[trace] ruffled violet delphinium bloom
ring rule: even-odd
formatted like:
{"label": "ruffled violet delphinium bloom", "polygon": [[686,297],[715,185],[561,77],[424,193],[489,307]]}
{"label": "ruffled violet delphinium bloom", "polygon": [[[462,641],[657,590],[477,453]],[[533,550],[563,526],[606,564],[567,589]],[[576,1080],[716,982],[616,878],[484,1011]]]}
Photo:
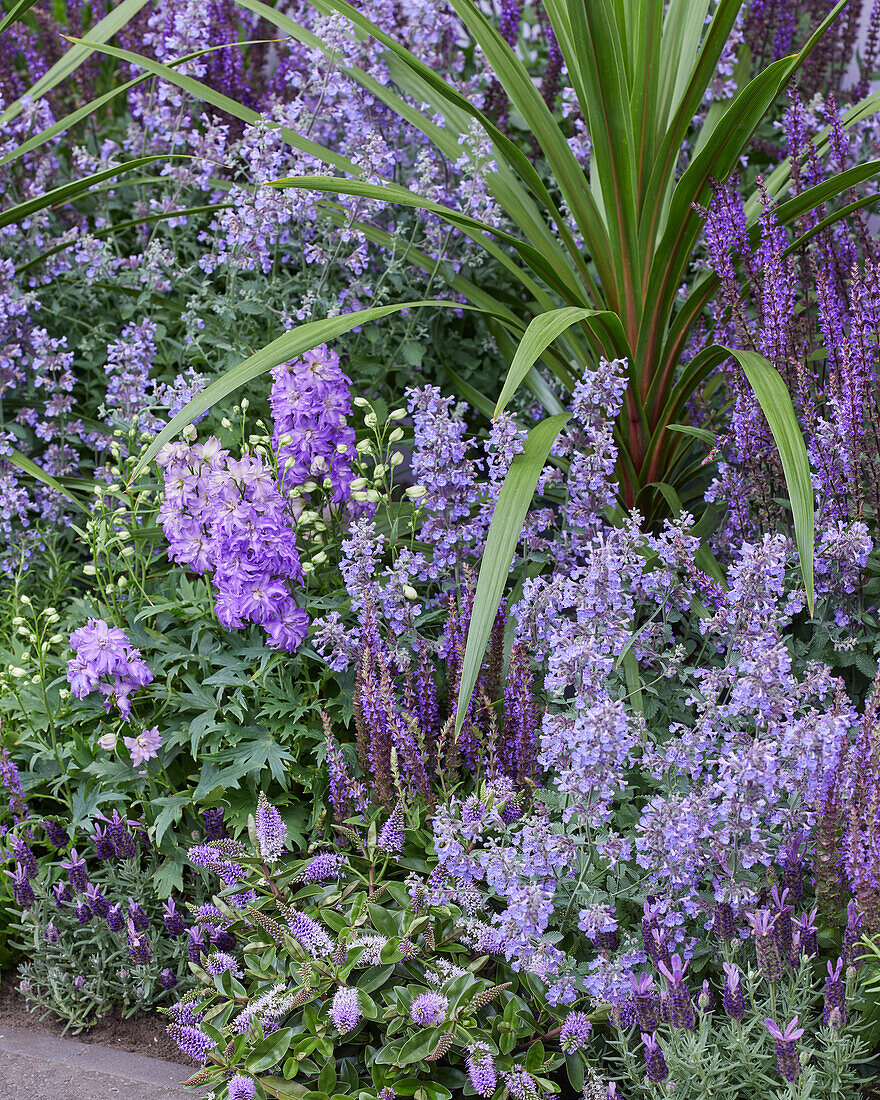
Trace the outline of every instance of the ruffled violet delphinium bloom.
{"label": "ruffled violet delphinium bloom", "polygon": [[137,648],[132,646],[123,630],[110,626],[102,619],[89,619],[86,625],[70,633],[70,645],[76,655],[68,664],[67,677],[74,695],[82,699],[98,688],[105,697],[105,706],[108,712],[115,703],[124,719],[131,715],[130,695],[138,688],[151,684],[153,676]]}

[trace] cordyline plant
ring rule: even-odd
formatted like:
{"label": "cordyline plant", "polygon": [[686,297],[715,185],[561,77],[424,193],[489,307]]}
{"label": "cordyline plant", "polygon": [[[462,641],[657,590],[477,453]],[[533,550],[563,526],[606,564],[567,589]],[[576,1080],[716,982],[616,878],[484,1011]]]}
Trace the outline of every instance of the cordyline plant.
{"label": "cordyline plant", "polygon": [[[698,499],[700,455],[695,435],[680,431],[689,399],[724,358],[735,356],[755,391],[778,446],[789,493],[808,601],[812,604],[813,501],[807,456],[787,391],[772,363],[757,354],[710,345],[686,361],[688,343],[718,284],[711,272],[693,278],[684,297],[680,288],[691,272],[702,223],[698,206],[708,206],[715,183],[729,181],[761,120],[849,2],[840,0],[799,52],[774,62],[728,100],[713,103],[698,134],[692,128],[745,0],[545,0],[544,6],[593,146],[588,170],[576,159],[559,124],[514,50],[471,0],[449,0],[465,28],[492,66],[502,90],[533,136],[552,178],[548,184],[523,150],[484,113],[345,0],[311,0],[319,12],[346,16],[356,35],[371,35],[394,83],[386,86],[355,67],[344,70],[454,161],[460,154],[462,137],[478,125],[491,143],[495,167],[485,182],[510,229],[502,230],[395,185],[366,183],[357,164],[282,126],[283,140],[339,174],[289,177],[272,185],[354,196],[426,210],[464,233],[499,264],[511,280],[503,298],[459,275],[448,277],[451,291],[492,323],[512,364],[495,404],[470,392],[485,413],[499,413],[524,383],[551,414],[533,430],[500,496],[480,578],[461,698],[467,700],[540,469],[568,416],[536,365],[540,361],[566,391],[602,357],[627,359],[630,384],[617,426],[620,502],[650,516]],[[363,324],[422,304],[461,308],[459,302],[402,302],[298,326],[220,377],[172,420],[143,458],[142,469],[162,445],[200,413],[271,367]],[[877,173],[878,161],[856,166],[789,199],[790,163],[784,160],[763,182],[784,226]],[[250,123],[257,113],[167,65],[93,40],[74,48],[97,49],[177,85],[210,106]],[[259,0],[236,2],[312,48],[323,45],[311,32]],[[875,109],[875,94],[849,110],[842,123],[850,127]],[[756,191],[745,204],[749,231],[757,239],[761,204]],[[437,261],[410,249],[407,256],[433,273]],[[374,225],[357,226],[371,240],[387,239]],[[827,131],[815,139],[818,155],[828,147]],[[871,200],[853,200],[830,220]]]}

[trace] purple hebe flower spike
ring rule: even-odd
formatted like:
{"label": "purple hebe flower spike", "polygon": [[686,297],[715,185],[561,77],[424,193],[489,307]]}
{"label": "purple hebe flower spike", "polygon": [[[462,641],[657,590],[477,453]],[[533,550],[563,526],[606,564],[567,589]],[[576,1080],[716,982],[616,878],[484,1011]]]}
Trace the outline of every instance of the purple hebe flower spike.
{"label": "purple hebe flower spike", "polygon": [[565,1018],[560,1034],[560,1044],[563,1051],[567,1053],[572,1053],[582,1048],[586,1043],[592,1029],[592,1024],[588,1016],[582,1012],[572,1012]]}
{"label": "purple hebe flower spike", "polygon": [[353,988],[343,987],[338,989],[334,995],[330,1011],[330,1019],[336,1029],[343,1035],[351,1031],[356,1027],[362,1016],[362,1012],[357,990]]}
{"label": "purple hebe flower spike", "polygon": [[443,1023],[447,1018],[449,1007],[448,999],[440,993],[428,992],[419,995],[414,999],[410,1008],[410,1018],[417,1024],[421,1026],[437,1026]]}
{"label": "purple hebe flower spike", "polygon": [[469,1049],[466,1061],[467,1072],[471,1085],[477,1094],[482,1097],[490,1097],[494,1092],[497,1085],[497,1073],[494,1057],[488,1045],[478,1041]]}
{"label": "purple hebe flower spike", "polygon": [[260,791],[255,821],[258,849],[261,858],[270,862],[276,860],[285,847],[287,839],[287,829],[277,809],[268,802],[264,793]]}

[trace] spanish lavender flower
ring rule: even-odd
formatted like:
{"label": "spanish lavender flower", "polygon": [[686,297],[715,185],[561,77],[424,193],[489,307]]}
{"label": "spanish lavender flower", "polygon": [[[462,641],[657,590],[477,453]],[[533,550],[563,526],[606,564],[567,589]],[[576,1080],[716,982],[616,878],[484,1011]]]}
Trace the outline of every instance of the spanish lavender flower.
{"label": "spanish lavender flower", "polygon": [[125,919],[123,910],[120,903],[116,903],[111,906],[106,918],[107,925],[109,930],[114,933],[119,931],[125,926]]}
{"label": "spanish lavender flower", "polygon": [[632,975],[633,1002],[638,1026],[640,1030],[653,1033],[659,1025],[659,1005],[657,997],[652,991],[654,982],[650,974]]}
{"label": "spanish lavender flower", "polygon": [[96,824],[94,828],[94,837],[95,853],[97,858],[102,861],[116,858],[116,851],[108,829]]}
{"label": "spanish lavender flower", "polygon": [[268,802],[264,793],[260,792],[258,799],[258,806],[256,816],[256,830],[259,854],[262,859],[270,862],[275,861],[284,848],[287,840],[287,830],[277,809]]}
{"label": "spanish lavender flower", "polygon": [[801,1065],[799,1056],[795,1046],[796,1041],[803,1036],[805,1030],[797,1027],[798,1016],[794,1016],[783,1033],[773,1020],[765,1019],[765,1026],[775,1040],[775,1048],[777,1059],[777,1073],[788,1081],[795,1081],[801,1073]]}
{"label": "spanish lavender flower", "polygon": [[736,938],[735,913],[732,906],[727,902],[717,902],[714,909],[713,926],[718,939],[731,940]]}
{"label": "spanish lavender flower", "polygon": [[726,1013],[733,1019],[741,1020],[745,1012],[745,1003],[741,984],[741,974],[736,964],[722,963],[725,974],[725,984],[723,998],[723,1005]]}
{"label": "spanish lavender flower", "polygon": [[818,911],[815,907],[810,913],[801,915],[796,925],[796,937],[798,941],[799,950],[801,954],[812,955],[818,954],[817,926],[814,922]]}
{"label": "spanish lavender flower", "polygon": [[377,844],[380,849],[391,854],[398,854],[402,851],[405,841],[405,823],[402,805],[398,803],[383,825],[378,836]]}
{"label": "spanish lavender flower", "polygon": [[182,935],[186,930],[183,916],[177,909],[173,899],[168,899],[163,905],[163,920],[166,931],[171,938],[176,938]]}
{"label": "spanish lavender flower", "polygon": [[65,847],[69,842],[69,837],[66,830],[61,824],[50,819],[45,819],[42,823],[49,841],[55,848],[60,849]]}
{"label": "spanish lavender flower", "polygon": [[105,920],[110,910],[110,903],[95,884],[91,883],[87,887],[85,893],[85,901],[96,916]]}
{"label": "spanish lavender flower", "polygon": [[847,967],[851,966],[858,967],[863,957],[863,952],[859,946],[862,935],[862,916],[855,901],[850,901],[847,906],[847,924],[844,931],[842,955]]}
{"label": "spanish lavender flower", "polygon": [[362,1013],[357,990],[349,987],[341,987],[335,992],[330,1012],[330,1019],[336,1029],[343,1035],[353,1030],[361,1019]]}
{"label": "spanish lavender flower", "polygon": [[469,1049],[466,1061],[468,1075],[471,1085],[478,1095],[484,1097],[490,1096],[494,1093],[497,1083],[497,1074],[494,1057],[488,1045],[482,1042],[477,1042]]}
{"label": "spanish lavender flower", "polygon": [[84,859],[78,856],[76,849],[71,849],[68,860],[64,860],[60,862],[60,866],[68,872],[68,877],[70,885],[74,891],[79,892],[83,891],[89,883],[89,880]]}
{"label": "spanish lavender flower", "polygon": [[776,919],[772,916],[768,910],[760,910],[753,914],[747,914],[747,918],[752,925],[756,949],[758,970],[767,981],[774,982],[781,981],[783,974],[783,965],[778,945],[774,937],[773,932]]}
{"label": "spanish lavender flower", "polygon": [[207,950],[208,945],[203,931],[199,926],[194,926],[187,929],[188,940],[187,949],[187,956],[189,961],[197,964],[201,964],[203,952]]}
{"label": "spanish lavender flower", "polygon": [[236,1073],[230,1079],[227,1085],[227,1092],[228,1100],[253,1100],[255,1093],[255,1080],[240,1073]]}
{"label": "spanish lavender flower", "polygon": [[58,942],[59,938],[59,933],[57,928],[51,920],[45,927],[43,934],[43,938],[49,943],[54,944]]}
{"label": "spanish lavender flower", "polygon": [[207,957],[204,962],[204,967],[207,972],[215,976],[228,972],[238,979],[242,976],[242,972],[235,958],[231,955],[225,952],[219,951],[212,951]]}
{"label": "spanish lavender flower", "polygon": [[53,896],[57,907],[61,908],[72,899],[72,895],[69,886],[65,883],[55,883],[52,887]]}
{"label": "spanish lavender flower", "polygon": [[24,870],[21,866],[17,865],[13,872],[5,871],[5,874],[9,876],[12,880],[13,888],[13,897],[17,905],[24,909],[30,908],[34,903],[34,894],[29,879]]}
{"label": "spanish lavender flower", "polygon": [[656,1032],[651,1035],[642,1032],[642,1039],[645,1049],[646,1074],[649,1082],[660,1083],[668,1077],[669,1073],[662,1050],[657,1041]]}
{"label": "spanish lavender flower", "polygon": [[844,962],[843,958],[838,958],[837,962],[833,967],[831,962],[827,961],[827,974],[824,987],[824,1002],[822,1020],[822,1025],[839,1028],[844,1026],[846,1022],[846,992],[845,983],[841,978]]}
{"label": "spanish lavender flower", "polygon": [[142,906],[131,897],[128,897],[128,918],[134,926],[137,931],[146,931],[149,927],[149,919]]}
{"label": "spanish lavender flower", "polygon": [[30,816],[27,804],[23,801],[21,780],[17,766],[10,757],[7,749],[0,749],[0,782],[6,789],[9,796],[9,807],[16,825],[25,820]]}
{"label": "spanish lavender flower", "polygon": [[135,839],[128,830],[126,820],[119,815],[118,811],[114,809],[108,827],[109,834],[117,857],[121,859],[133,858],[137,856],[137,847]]}
{"label": "spanish lavender flower", "polygon": [[683,962],[679,954],[672,954],[669,968],[662,962],[657,963],[657,968],[666,980],[669,997],[670,1023],[673,1027],[679,1027],[693,1030],[695,1026],[695,1016],[689,992],[683,980],[687,964]]}
{"label": "spanish lavender flower", "polygon": [[586,1014],[582,1012],[573,1012],[568,1015],[562,1026],[560,1034],[560,1044],[563,1051],[567,1053],[572,1053],[582,1048],[585,1044],[592,1029],[592,1023]]}
{"label": "spanish lavender flower", "polygon": [[152,960],[153,954],[146,932],[139,932],[132,921],[128,919],[127,926],[127,937],[129,954],[133,962],[140,965],[145,965]]}
{"label": "spanish lavender flower", "polygon": [[449,1006],[447,998],[437,993],[428,992],[421,994],[414,999],[410,1007],[410,1016],[413,1021],[421,1026],[438,1026],[446,1020]]}
{"label": "spanish lavender flower", "polygon": [[158,977],[159,982],[163,989],[167,990],[175,987],[178,983],[178,979],[175,973],[169,968],[164,968],[160,973]]}
{"label": "spanish lavender flower", "polygon": [[216,1042],[208,1037],[205,1033],[193,1026],[172,1024],[166,1030],[184,1054],[196,1061],[205,1064],[207,1060],[207,1054],[216,1047]]}
{"label": "spanish lavender flower", "polygon": [[90,923],[94,915],[92,909],[84,899],[81,898],[76,901],[74,908],[74,914],[81,925],[86,925]]}

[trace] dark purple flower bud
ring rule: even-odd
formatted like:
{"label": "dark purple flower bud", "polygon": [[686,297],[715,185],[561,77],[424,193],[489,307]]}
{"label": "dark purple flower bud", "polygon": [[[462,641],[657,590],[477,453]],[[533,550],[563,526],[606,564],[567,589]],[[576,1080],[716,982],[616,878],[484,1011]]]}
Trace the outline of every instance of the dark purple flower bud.
{"label": "dark purple flower bud", "polygon": [[79,892],[84,891],[89,882],[85,861],[78,856],[76,849],[71,849],[68,860],[62,860],[59,865],[68,872],[68,877],[70,884],[74,891]]}
{"label": "dark purple flower bud", "polygon": [[133,858],[137,856],[137,845],[134,838],[128,829],[126,820],[119,815],[118,811],[114,810],[108,827],[110,835],[117,857],[121,859]]}
{"label": "dark purple flower bud", "polygon": [[175,987],[178,983],[178,979],[174,972],[169,968],[165,968],[160,973],[158,977],[159,982],[163,989],[167,990]]}
{"label": "dark purple flower bud", "polygon": [[123,927],[125,923],[125,919],[122,907],[120,903],[112,905],[107,915],[106,919],[109,930],[114,933],[120,931]]}
{"label": "dark purple flower bud", "polygon": [[656,1033],[650,1035],[643,1033],[642,1038],[645,1048],[646,1074],[649,1082],[660,1083],[668,1077],[669,1072],[665,1062],[664,1056],[656,1038]]}
{"label": "dark purple flower bud", "polygon": [[34,903],[34,894],[28,877],[23,867],[17,864],[14,870],[4,872],[12,879],[13,889],[13,896],[15,903],[23,909],[29,909]]}
{"label": "dark purple flower bud", "polygon": [[188,939],[187,952],[189,961],[197,964],[201,963],[202,954],[207,951],[208,945],[204,934],[201,928],[197,926],[193,926],[187,930]]}
{"label": "dark purple flower bud", "polygon": [[220,807],[205,809],[202,813],[205,824],[205,839],[209,842],[213,840],[225,839],[228,835],[224,820],[224,810]]}
{"label": "dark purple flower bud", "polygon": [[633,999],[637,1023],[641,1031],[652,1033],[656,1030],[660,1023],[658,998],[653,991],[653,977],[649,974],[642,974],[637,977],[633,974],[631,979],[633,994]]}
{"label": "dark purple flower bud", "polygon": [[765,1026],[775,1040],[775,1048],[777,1059],[777,1073],[788,1081],[795,1081],[800,1074],[801,1070],[800,1059],[795,1045],[797,1040],[802,1037],[804,1033],[803,1029],[797,1027],[798,1017],[794,1016],[783,1033],[774,1021],[765,1018]]}
{"label": "dark purple flower bud", "polygon": [[66,847],[69,842],[69,837],[67,832],[63,826],[59,823],[49,819],[41,821],[49,841],[55,848],[60,849]]}
{"label": "dark purple flower bud", "polygon": [[716,936],[723,940],[731,940],[736,938],[736,930],[735,913],[733,908],[728,902],[718,902],[715,906],[713,918],[713,925]]}
{"label": "dark purple flower bud", "polygon": [[148,938],[145,932],[137,930],[132,920],[127,921],[127,940],[129,953],[133,962],[140,965],[145,965],[152,960],[153,954]]}
{"label": "dark purple flower bud", "polygon": [[12,836],[12,846],[14,854],[27,878],[32,879],[37,878],[39,871],[37,861],[30,847],[22,840],[16,836]]}
{"label": "dark purple flower bud", "polygon": [[225,929],[217,929],[209,928],[210,938],[210,942],[213,948],[222,952],[231,952],[235,950],[236,946],[236,940],[233,934]]}
{"label": "dark purple flower bud", "polygon": [[723,999],[724,1009],[728,1016],[737,1020],[742,1019],[745,1013],[745,1002],[741,985],[741,973],[735,964],[726,963],[722,964],[726,975]]}
{"label": "dark purple flower bud", "polygon": [[186,930],[184,919],[181,913],[177,910],[173,899],[169,899],[167,902],[163,903],[164,916],[163,917],[165,929],[170,937],[176,938],[183,934]]}
{"label": "dark purple flower bud", "polygon": [[61,908],[72,899],[72,895],[67,883],[56,883],[52,886],[52,890],[57,908]]}
{"label": "dark purple flower bud", "polygon": [[776,919],[768,910],[760,910],[755,913],[746,915],[752,926],[754,935],[758,970],[767,981],[774,982],[781,981],[783,974],[783,964],[778,945],[774,936],[774,926]]}
{"label": "dark purple flower bud", "polygon": [[99,860],[104,861],[116,858],[117,855],[114,843],[110,834],[109,829],[96,824],[93,837],[96,855]]}
{"label": "dark purple flower bud", "polygon": [[78,899],[74,907],[74,913],[80,924],[85,925],[90,923],[94,915],[92,909],[84,899]]}
{"label": "dark purple flower bud", "polygon": [[827,976],[825,980],[825,995],[822,1019],[823,1026],[842,1027],[846,1022],[846,995],[845,982],[841,979],[844,961],[841,956],[834,967],[830,961],[827,962]]}
{"label": "dark purple flower bud", "polygon": [[128,918],[134,926],[135,929],[140,932],[148,930],[150,925],[149,919],[142,906],[131,897],[128,898]]}
{"label": "dark purple flower bud", "polygon": [[85,900],[95,915],[105,920],[110,910],[110,903],[93,883],[90,883],[86,889],[85,894]]}

